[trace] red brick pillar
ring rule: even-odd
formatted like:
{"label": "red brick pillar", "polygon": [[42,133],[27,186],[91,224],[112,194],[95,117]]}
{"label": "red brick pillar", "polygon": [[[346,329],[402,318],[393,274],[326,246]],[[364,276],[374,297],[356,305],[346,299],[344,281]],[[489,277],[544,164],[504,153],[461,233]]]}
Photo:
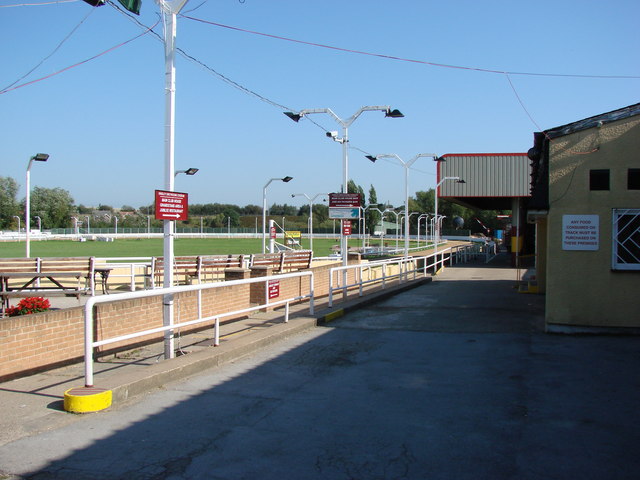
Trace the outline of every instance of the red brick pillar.
{"label": "red brick pillar", "polygon": [[[259,282],[251,284],[250,295],[250,303],[256,305],[261,305],[266,303],[266,294],[267,282]],[[250,278],[258,278],[272,275],[273,267],[269,266],[253,266],[250,270]]]}
{"label": "red brick pillar", "polygon": [[250,278],[251,271],[249,269],[239,268],[228,268],[224,270],[225,281],[241,280]]}

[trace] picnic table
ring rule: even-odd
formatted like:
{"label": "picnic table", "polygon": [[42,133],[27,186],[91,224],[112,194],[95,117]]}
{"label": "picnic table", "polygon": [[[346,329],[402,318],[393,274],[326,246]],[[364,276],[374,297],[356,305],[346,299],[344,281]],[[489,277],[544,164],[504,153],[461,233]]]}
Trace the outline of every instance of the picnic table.
{"label": "picnic table", "polygon": [[[86,272],[57,271],[43,272],[30,272],[20,271],[18,272],[0,272],[0,295],[2,298],[2,312],[4,315],[5,310],[9,305],[10,298],[36,296],[40,293],[79,297],[82,292],[80,285],[86,275]],[[61,282],[74,278],[77,282],[72,286]],[[48,284],[42,285],[41,280],[46,280]]]}

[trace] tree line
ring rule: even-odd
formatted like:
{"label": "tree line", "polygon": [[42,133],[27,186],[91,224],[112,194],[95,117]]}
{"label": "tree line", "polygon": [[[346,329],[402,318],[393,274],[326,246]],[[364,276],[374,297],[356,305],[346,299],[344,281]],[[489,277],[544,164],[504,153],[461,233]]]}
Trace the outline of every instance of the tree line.
{"label": "tree line", "polygon": [[[101,204],[96,207],[77,205],[69,192],[61,188],[36,187],[32,188],[30,197],[31,227],[36,228],[40,225],[45,229],[74,227],[75,223],[89,221],[93,228],[113,227],[117,217],[118,227],[145,228],[150,221],[151,226],[160,227],[163,222],[153,219],[155,208],[153,204],[135,208],[126,204],[119,208]],[[210,227],[214,228],[237,227],[253,228],[262,216],[262,206],[250,204],[242,207],[234,204],[209,203],[189,205],[189,220],[179,223],[184,227]],[[477,232],[487,233],[486,229],[494,230],[501,227],[497,217],[498,211],[475,211],[440,198],[438,213],[446,216],[443,223],[443,229],[451,229],[460,226],[453,223],[454,218],[459,217],[464,220],[464,228]],[[0,230],[15,230],[18,226],[18,219],[24,222],[25,199],[17,200],[18,184],[12,177],[0,177]],[[378,211],[395,208],[378,201],[375,187],[371,184],[366,195],[363,187],[350,180],[348,184],[348,193],[360,193],[362,207],[366,207],[365,218],[368,233],[373,234],[375,226],[381,221],[381,215]],[[285,216],[288,229],[306,229],[309,216],[309,203],[299,206],[273,203],[268,209],[268,216],[277,220]],[[415,197],[409,197],[409,213],[418,213],[410,216],[410,226],[412,234],[417,231],[418,214],[435,212],[435,189],[416,192]],[[313,228],[330,227],[333,223],[329,216],[329,209],[324,198],[313,204]],[[393,209],[398,213],[404,213],[404,204]],[[388,215],[384,220],[395,222],[396,216]]]}

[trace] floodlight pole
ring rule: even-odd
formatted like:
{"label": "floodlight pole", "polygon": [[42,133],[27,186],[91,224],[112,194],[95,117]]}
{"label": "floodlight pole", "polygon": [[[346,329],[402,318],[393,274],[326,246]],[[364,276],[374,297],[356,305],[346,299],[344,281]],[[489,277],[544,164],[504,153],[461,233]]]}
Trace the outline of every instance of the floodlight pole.
{"label": "floodlight pole", "polygon": [[320,196],[326,196],[329,194],[323,193],[319,193],[311,197],[304,193],[296,193],[291,195],[292,197],[299,196],[304,196],[309,202],[310,213],[309,216],[309,229],[310,249],[312,253],[313,258],[313,204],[314,200]]}
{"label": "floodlight pole", "polygon": [[[164,172],[165,190],[174,192],[174,185],[175,115],[175,50],[177,15],[188,0],[158,1],[162,15],[164,30],[165,64],[165,168]],[[174,240],[174,220],[163,220],[163,227],[164,238],[163,243],[164,268],[163,287],[168,288],[173,286]],[[170,326],[174,324],[173,307],[173,294],[168,294],[163,296],[163,326]],[[164,336],[164,358],[168,359],[174,357],[174,334],[172,330],[166,330]]]}
{"label": "floodlight pole", "polygon": [[434,256],[436,263],[436,272],[438,269],[438,257],[437,259],[438,246],[440,235],[440,221],[438,213],[438,190],[441,184],[448,180],[454,180],[458,182],[462,182],[459,176],[448,176],[441,179],[437,184],[435,190],[435,229]]}
{"label": "floodlight pole", "polygon": [[25,218],[26,240],[26,248],[25,257],[28,258],[30,257],[30,171],[33,161],[47,161],[49,157],[49,154],[38,153],[30,158],[27,168],[26,173],[26,188],[25,211]]}
{"label": "floodlight pole", "polygon": [[[288,117],[297,122],[306,115],[323,113],[331,116],[342,128],[342,138],[338,138],[330,132],[327,132],[327,136],[342,144],[343,170],[343,178],[342,193],[348,193],[348,129],[355,120],[365,111],[384,111],[386,117],[396,118],[400,118],[404,116],[399,110],[393,110],[388,106],[363,106],[349,118],[345,120],[339,117],[330,108],[312,109],[308,109],[302,110],[296,114],[291,112],[284,112]],[[342,262],[343,266],[347,266],[348,262],[348,238],[344,234],[344,230],[341,225],[341,244]]]}
{"label": "floodlight pole", "polygon": [[405,162],[401,157],[396,154],[381,154],[373,156],[368,155],[365,157],[374,162],[379,158],[395,158],[403,165],[404,169],[405,203],[405,233],[404,258],[408,258],[409,244],[409,203],[408,182],[409,174],[408,174],[410,166],[419,158],[424,157],[437,157],[437,155],[432,153],[419,153],[410,160]]}
{"label": "floodlight pole", "polygon": [[[263,230],[262,239],[262,253],[264,254],[266,250],[266,220],[267,202],[266,195],[268,186],[274,181],[278,180],[287,183],[292,180],[293,177],[287,176],[282,178],[275,177],[270,179],[263,187],[263,203],[262,226],[262,232]],[[273,253],[270,247],[270,253]]]}

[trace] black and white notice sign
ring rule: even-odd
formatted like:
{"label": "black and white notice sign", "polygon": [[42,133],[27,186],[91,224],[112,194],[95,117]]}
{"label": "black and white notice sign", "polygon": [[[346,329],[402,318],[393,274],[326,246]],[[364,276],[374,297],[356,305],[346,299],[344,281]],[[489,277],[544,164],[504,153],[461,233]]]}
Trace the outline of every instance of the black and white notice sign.
{"label": "black and white notice sign", "polygon": [[599,249],[599,215],[563,215],[562,228],[562,250],[571,250],[594,251]]}

